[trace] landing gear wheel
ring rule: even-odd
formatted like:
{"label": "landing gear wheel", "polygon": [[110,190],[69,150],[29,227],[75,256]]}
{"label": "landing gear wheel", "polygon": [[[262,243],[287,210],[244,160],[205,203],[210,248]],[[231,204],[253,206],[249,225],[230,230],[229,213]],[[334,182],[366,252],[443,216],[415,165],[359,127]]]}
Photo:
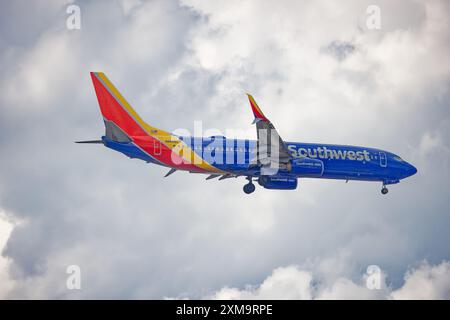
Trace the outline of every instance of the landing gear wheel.
{"label": "landing gear wheel", "polygon": [[387,189],[384,185],[381,190],[381,193],[384,195],[388,193],[388,187]]}
{"label": "landing gear wheel", "polygon": [[255,186],[252,182],[248,182],[250,183],[245,184],[243,188],[244,193],[249,194],[253,193],[255,190]]}

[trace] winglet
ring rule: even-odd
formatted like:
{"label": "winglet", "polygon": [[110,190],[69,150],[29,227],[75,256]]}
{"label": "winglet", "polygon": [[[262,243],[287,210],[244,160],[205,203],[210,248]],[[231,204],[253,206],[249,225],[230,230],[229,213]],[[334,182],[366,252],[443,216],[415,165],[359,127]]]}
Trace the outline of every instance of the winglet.
{"label": "winglet", "polygon": [[253,122],[254,123],[255,123],[261,120],[264,121],[269,121],[264,115],[251,94],[247,93],[248,98],[253,112],[255,118]]}

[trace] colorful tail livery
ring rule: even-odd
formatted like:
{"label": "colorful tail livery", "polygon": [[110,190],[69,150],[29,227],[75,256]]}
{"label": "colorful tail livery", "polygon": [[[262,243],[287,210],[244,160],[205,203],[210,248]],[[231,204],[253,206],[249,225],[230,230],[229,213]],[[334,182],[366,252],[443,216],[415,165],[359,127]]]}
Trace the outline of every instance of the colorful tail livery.
{"label": "colorful tail livery", "polygon": [[220,180],[242,176],[248,180],[243,189],[248,194],[255,190],[254,180],[265,189],[293,190],[297,188],[298,178],[314,178],[371,181],[381,182],[383,195],[388,192],[386,185],[398,183],[402,179],[413,175],[417,172],[416,168],[393,153],[378,149],[363,147],[340,145],[286,142],[281,138],[273,125],[264,114],[252,96],[248,94],[249,100],[257,130],[257,140],[236,139],[228,139],[222,136],[203,137],[181,136],[170,133],[147,124],[142,119],[104,74],[100,72],[91,72],[91,76],[105,126],[105,135],[99,140],[78,141],[77,143],[102,144],[131,158],[135,158],[170,168],[166,177],[178,170],[208,174],[207,180],[216,178]]}

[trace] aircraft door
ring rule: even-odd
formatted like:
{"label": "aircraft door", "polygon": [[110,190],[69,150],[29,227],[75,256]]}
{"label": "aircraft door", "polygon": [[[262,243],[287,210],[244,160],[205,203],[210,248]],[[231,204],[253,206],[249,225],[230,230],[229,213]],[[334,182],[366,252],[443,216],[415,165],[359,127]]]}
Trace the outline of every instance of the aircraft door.
{"label": "aircraft door", "polygon": [[160,141],[155,139],[154,142],[154,154],[157,155],[161,155],[162,151],[161,143]]}
{"label": "aircraft door", "polygon": [[383,167],[387,167],[387,160],[386,153],[384,152],[379,152],[380,166]]}

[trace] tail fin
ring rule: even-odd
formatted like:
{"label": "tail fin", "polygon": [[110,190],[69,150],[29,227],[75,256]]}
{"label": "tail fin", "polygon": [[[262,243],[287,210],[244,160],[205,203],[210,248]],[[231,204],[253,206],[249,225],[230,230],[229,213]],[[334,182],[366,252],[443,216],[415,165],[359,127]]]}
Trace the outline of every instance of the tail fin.
{"label": "tail fin", "polygon": [[159,129],[150,126],[146,123],[141,118],[105,75],[103,72],[91,72],[91,76],[102,115],[105,121],[107,137],[109,133],[121,139],[126,139],[125,136],[132,137],[147,136],[149,132],[157,133]]}
{"label": "tail fin", "polygon": [[194,172],[223,172],[207,162],[178,137],[168,132],[151,126],[144,122],[131,106],[102,72],[91,72],[91,76],[97,97],[101,112],[105,121],[106,131],[106,137],[114,141],[121,142],[131,142],[131,141],[153,158],[164,165]]}

